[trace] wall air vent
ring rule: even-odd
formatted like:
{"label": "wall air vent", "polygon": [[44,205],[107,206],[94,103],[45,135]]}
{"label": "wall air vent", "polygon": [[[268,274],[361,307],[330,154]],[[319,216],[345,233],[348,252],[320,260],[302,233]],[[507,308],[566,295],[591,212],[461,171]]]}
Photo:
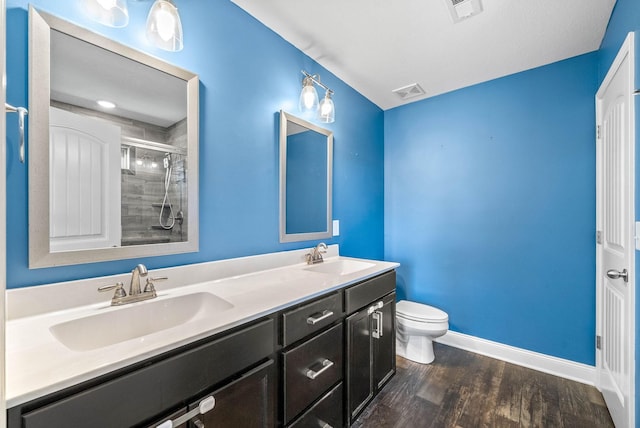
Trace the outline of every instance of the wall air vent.
{"label": "wall air vent", "polygon": [[482,12],[482,5],[480,0],[444,0],[446,3],[450,12],[453,22],[456,23],[467,18],[474,16]]}
{"label": "wall air vent", "polygon": [[402,100],[407,99],[415,97],[421,95],[425,94],[425,91],[421,88],[419,84],[416,83],[399,88],[392,90],[392,92],[396,93]]}

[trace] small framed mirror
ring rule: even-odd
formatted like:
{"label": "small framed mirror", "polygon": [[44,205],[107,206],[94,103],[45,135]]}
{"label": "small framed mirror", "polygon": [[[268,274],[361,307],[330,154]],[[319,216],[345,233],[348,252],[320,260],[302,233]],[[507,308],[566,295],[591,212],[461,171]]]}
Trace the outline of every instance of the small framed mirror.
{"label": "small framed mirror", "polygon": [[199,80],[197,75],[53,16],[29,7],[29,110],[30,136],[28,157],[29,175],[29,267],[34,268],[198,251],[198,138]]}
{"label": "small framed mirror", "polygon": [[279,139],[280,155],[280,242],[289,242],[330,238],[332,234],[332,180],[333,136],[332,132],[281,110]]}

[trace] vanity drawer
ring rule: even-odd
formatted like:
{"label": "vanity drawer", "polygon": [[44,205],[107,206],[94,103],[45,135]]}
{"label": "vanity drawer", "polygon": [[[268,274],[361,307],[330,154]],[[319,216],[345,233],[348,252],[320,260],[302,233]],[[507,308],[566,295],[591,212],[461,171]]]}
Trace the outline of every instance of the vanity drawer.
{"label": "vanity drawer", "polygon": [[325,427],[338,428],[343,426],[343,387],[341,382],[324,396],[322,399],[315,404],[296,421],[288,427],[290,428],[312,428]]}
{"label": "vanity drawer", "polygon": [[343,367],[343,327],[340,323],[325,332],[290,350],[283,353],[284,377],[284,422],[288,423],[298,414],[335,384],[342,379]]}
{"label": "vanity drawer", "polygon": [[394,270],[370,279],[346,289],[344,292],[345,298],[345,313],[350,314],[367,305],[374,301],[379,299],[396,289],[396,274]]}
{"label": "vanity drawer", "polygon": [[283,315],[283,346],[287,346],[309,335],[322,329],[337,320],[342,316],[342,304],[341,293],[335,293],[314,302],[286,312]]}

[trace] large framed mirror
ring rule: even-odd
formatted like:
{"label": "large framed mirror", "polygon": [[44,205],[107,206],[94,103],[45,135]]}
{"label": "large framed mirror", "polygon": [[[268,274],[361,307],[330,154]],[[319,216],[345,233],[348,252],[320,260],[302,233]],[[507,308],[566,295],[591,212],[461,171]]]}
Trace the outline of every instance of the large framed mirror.
{"label": "large framed mirror", "polygon": [[29,7],[29,135],[28,156],[29,178],[29,267],[34,268],[198,251],[198,136],[199,80],[197,75],[53,16]]}
{"label": "large framed mirror", "polygon": [[333,136],[332,132],[281,110],[279,139],[280,157],[280,242],[290,242],[330,238],[332,234],[332,180]]}

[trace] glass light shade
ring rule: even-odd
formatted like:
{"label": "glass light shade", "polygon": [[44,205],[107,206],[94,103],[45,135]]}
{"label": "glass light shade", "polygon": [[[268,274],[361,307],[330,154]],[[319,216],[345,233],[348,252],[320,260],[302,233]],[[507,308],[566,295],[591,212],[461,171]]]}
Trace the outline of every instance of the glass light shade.
{"label": "glass light shade", "polygon": [[127,0],[84,0],[85,9],[90,17],[94,20],[104,25],[118,28],[128,26],[129,18]]}
{"label": "glass light shade", "polygon": [[147,19],[146,30],[147,37],[155,46],[168,51],[179,51],[183,49],[183,33],[182,26],[178,10],[172,2],[168,0],[156,0],[151,8]]}
{"label": "glass light shade", "polygon": [[318,95],[311,78],[306,77],[303,81],[303,88],[300,95],[299,104],[299,111],[304,113],[307,112],[316,112],[318,108]]}
{"label": "glass light shade", "polygon": [[320,121],[326,123],[333,123],[335,120],[335,108],[333,100],[331,98],[331,94],[327,91],[324,98],[320,103],[318,112],[318,116]]}

